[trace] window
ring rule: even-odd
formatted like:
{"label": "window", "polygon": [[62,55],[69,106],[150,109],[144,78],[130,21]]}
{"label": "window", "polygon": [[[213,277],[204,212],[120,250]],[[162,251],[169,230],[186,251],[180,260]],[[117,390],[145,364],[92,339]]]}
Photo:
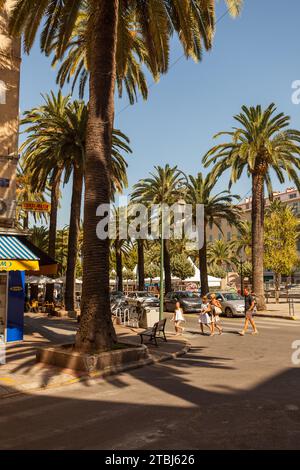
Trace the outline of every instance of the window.
{"label": "window", "polygon": [[230,241],[232,239],[232,235],[231,232],[227,232],[227,241]]}
{"label": "window", "polygon": [[0,104],[6,104],[6,86],[4,82],[0,80]]}
{"label": "window", "polygon": [[294,199],[298,196],[297,195],[296,193],[291,193],[293,194],[289,194],[289,199]]}
{"label": "window", "polygon": [[212,242],[213,242],[213,235],[209,235],[209,241]]}

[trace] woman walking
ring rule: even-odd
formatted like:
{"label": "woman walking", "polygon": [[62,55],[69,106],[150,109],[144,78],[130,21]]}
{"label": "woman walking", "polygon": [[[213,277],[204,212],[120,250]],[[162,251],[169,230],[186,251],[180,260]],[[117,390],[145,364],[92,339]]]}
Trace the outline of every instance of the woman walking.
{"label": "woman walking", "polygon": [[212,325],[210,313],[211,313],[211,308],[207,296],[203,296],[202,299],[202,303],[201,310],[199,316],[199,321],[201,332],[203,335],[204,333],[204,324],[208,327],[210,331],[210,335],[213,335]]}
{"label": "woman walking", "polygon": [[214,334],[215,328],[218,330],[220,336],[222,334],[223,330],[220,323],[220,316],[222,313],[222,308],[221,304],[218,299],[217,299],[215,294],[211,294],[210,303],[211,307],[212,321],[212,331]]}
{"label": "woman walking", "polygon": [[184,327],[182,326],[181,325],[182,322],[185,322],[185,319],[183,314],[183,310],[180,305],[180,302],[176,302],[175,311],[171,320],[172,321],[174,321],[174,324],[176,335],[177,336],[183,333],[184,331]]}

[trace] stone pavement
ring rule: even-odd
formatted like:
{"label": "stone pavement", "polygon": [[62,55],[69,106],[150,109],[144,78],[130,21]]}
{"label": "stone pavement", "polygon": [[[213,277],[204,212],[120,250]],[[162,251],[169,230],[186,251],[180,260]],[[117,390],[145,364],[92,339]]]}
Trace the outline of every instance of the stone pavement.
{"label": "stone pavement", "polygon": [[[6,350],[6,364],[0,365],[0,399],[21,393],[71,384],[85,380],[91,381],[101,374],[97,374],[87,375],[86,372],[64,369],[40,363],[36,363],[35,358],[36,347],[46,346],[56,344],[73,343],[78,324],[75,320],[63,318],[50,318],[43,314],[29,313],[25,315],[25,337],[23,342],[18,344],[9,345]],[[181,337],[174,338],[174,335],[167,334],[168,343],[159,342],[159,347],[149,346],[151,360],[147,362],[158,362],[173,358],[180,354],[184,353],[188,350],[186,341]],[[117,335],[121,341],[140,343],[140,339],[137,333],[139,330],[121,326],[116,326]]]}

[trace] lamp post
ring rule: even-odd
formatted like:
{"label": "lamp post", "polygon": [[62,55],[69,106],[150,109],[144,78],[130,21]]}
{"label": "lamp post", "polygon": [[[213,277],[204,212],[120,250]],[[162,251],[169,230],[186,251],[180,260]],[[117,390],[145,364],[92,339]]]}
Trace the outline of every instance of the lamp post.
{"label": "lamp post", "polygon": [[244,275],[243,268],[245,261],[242,259],[240,259],[240,269],[241,285],[241,295],[243,295],[244,289]]}
{"label": "lamp post", "polygon": [[164,233],[163,214],[163,206],[161,206],[161,225],[160,236],[161,240],[160,253],[160,302],[159,315],[159,319],[161,320],[163,319],[164,307],[164,241],[163,237]]}

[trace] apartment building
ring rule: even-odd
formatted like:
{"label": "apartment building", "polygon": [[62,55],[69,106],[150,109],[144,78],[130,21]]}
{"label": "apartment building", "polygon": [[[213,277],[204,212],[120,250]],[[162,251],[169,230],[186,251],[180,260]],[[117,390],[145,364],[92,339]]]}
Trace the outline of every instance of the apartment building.
{"label": "apartment building", "polygon": [[[292,208],[295,214],[300,218],[300,193],[295,187],[289,187],[283,191],[278,191],[273,193],[274,200],[278,199],[278,200]],[[225,220],[219,222],[221,222],[222,233],[216,226],[207,229],[207,238],[208,242],[212,242],[216,240],[222,240],[229,241],[239,236],[238,231],[235,227],[231,227],[229,223]],[[239,205],[242,210],[242,217],[246,220],[251,221],[252,198],[250,197],[243,200]],[[265,280],[272,280],[274,274],[266,270],[265,275]],[[294,282],[300,283],[300,273],[296,272],[294,278]],[[297,244],[297,248],[300,258],[300,238]],[[266,197],[265,204],[267,208],[270,204],[270,200]]]}

